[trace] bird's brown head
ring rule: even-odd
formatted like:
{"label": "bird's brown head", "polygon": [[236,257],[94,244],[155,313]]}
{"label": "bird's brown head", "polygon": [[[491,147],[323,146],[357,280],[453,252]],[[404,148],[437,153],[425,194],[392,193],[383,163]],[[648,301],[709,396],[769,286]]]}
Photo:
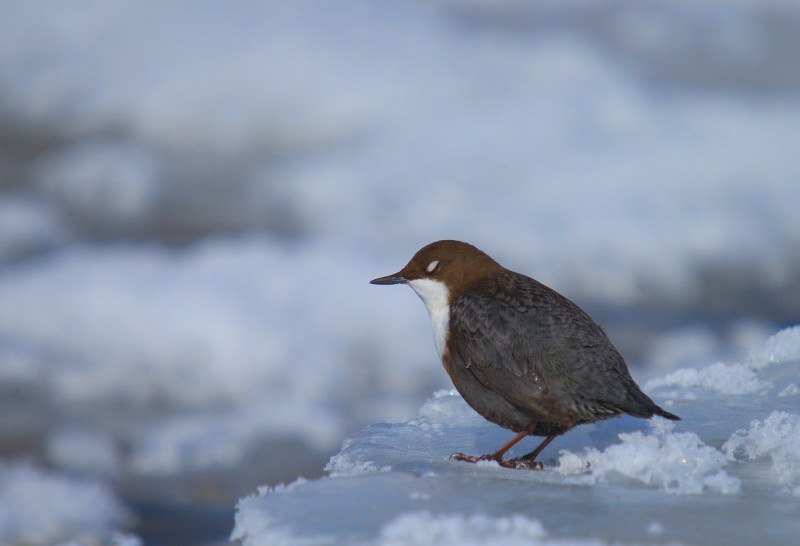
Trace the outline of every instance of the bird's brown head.
{"label": "bird's brown head", "polygon": [[419,293],[415,285],[419,285],[418,281],[431,281],[444,285],[447,289],[449,300],[453,299],[488,276],[503,268],[486,254],[470,244],[454,240],[441,240],[429,244],[419,250],[402,270],[395,274],[375,279],[370,282],[377,285],[400,284],[410,284]]}

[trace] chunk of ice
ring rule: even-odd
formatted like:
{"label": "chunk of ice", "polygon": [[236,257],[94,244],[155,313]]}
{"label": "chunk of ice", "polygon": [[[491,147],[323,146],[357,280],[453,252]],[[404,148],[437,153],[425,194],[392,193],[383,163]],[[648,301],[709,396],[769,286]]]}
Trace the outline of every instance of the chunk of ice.
{"label": "chunk of ice", "polygon": [[716,492],[724,494],[737,494],[741,492],[740,479],[729,476],[722,468],[727,462],[723,453],[705,444],[694,432],[673,433],[674,423],[657,418],[651,421],[652,432],[648,435],[640,431],[619,434],[620,444],[611,445],[601,452],[595,448],[586,448],[581,454],[562,450],[556,471],[574,483],[589,484],[612,481],[619,475],[639,481],[646,485],[658,487],[670,493],[683,494],[700,494],[704,492]]}
{"label": "chunk of ice", "polygon": [[730,461],[756,458],[769,456],[772,462],[771,471],[777,483],[783,486],[795,496],[800,496],[800,415],[790,413],[783,411],[773,411],[765,420],[753,420],[748,430],[737,430],[722,447]]}

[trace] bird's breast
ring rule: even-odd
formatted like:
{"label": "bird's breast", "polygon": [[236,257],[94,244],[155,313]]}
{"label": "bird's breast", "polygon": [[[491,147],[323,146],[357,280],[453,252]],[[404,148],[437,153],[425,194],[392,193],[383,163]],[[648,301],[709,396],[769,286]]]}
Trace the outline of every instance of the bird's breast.
{"label": "bird's breast", "polygon": [[443,357],[448,336],[450,313],[450,307],[449,303],[450,297],[449,291],[446,284],[428,279],[415,279],[408,283],[421,299],[425,305],[428,312],[433,331],[434,341],[437,352],[441,358]]}
{"label": "bird's breast", "polygon": [[435,347],[440,358],[443,358],[449,330],[449,305],[435,310],[429,310],[429,314],[434,338]]}

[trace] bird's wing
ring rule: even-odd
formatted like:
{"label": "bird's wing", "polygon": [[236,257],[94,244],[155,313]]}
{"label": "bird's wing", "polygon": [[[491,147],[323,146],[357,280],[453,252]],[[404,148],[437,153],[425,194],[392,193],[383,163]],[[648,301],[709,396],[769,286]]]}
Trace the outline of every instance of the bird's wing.
{"label": "bird's wing", "polygon": [[501,300],[470,293],[465,293],[456,298],[450,305],[450,334],[456,342],[448,344],[452,351],[450,365],[466,368],[486,388],[499,395],[514,405],[528,411],[542,421],[571,426],[576,423],[576,416],[555,396],[548,377],[552,375],[547,371],[560,368],[559,363],[565,356],[557,351],[558,343],[548,338],[553,330],[545,324],[538,325],[527,320],[520,320],[519,312]]}

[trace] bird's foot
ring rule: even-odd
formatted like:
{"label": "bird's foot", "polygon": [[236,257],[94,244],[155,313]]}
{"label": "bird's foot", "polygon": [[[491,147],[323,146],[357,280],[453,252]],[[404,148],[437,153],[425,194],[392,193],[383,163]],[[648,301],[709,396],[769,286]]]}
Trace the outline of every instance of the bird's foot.
{"label": "bird's foot", "polygon": [[518,469],[543,470],[543,463],[523,457],[508,459],[504,459],[493,454],[488,454],[480,456],[472,456],[457,452],[450,455],[449,459],[452,460],[474,463],[481,461],[494,461],[504,468]]}
{"label": "bird's foot", "polygon": [[499,460],[498,463],[505,468],[521,469],[536,470],[543,470],[543,463],[535,460],[522,457]]}
{"label": "bird's foot", "polygon": [[492,455],[474,456],[464,454],[464,453],[457,452],[450,455],[449,458],[450,460],[461,461],[471,463],[476,463],[480,461],[496,460]]}

